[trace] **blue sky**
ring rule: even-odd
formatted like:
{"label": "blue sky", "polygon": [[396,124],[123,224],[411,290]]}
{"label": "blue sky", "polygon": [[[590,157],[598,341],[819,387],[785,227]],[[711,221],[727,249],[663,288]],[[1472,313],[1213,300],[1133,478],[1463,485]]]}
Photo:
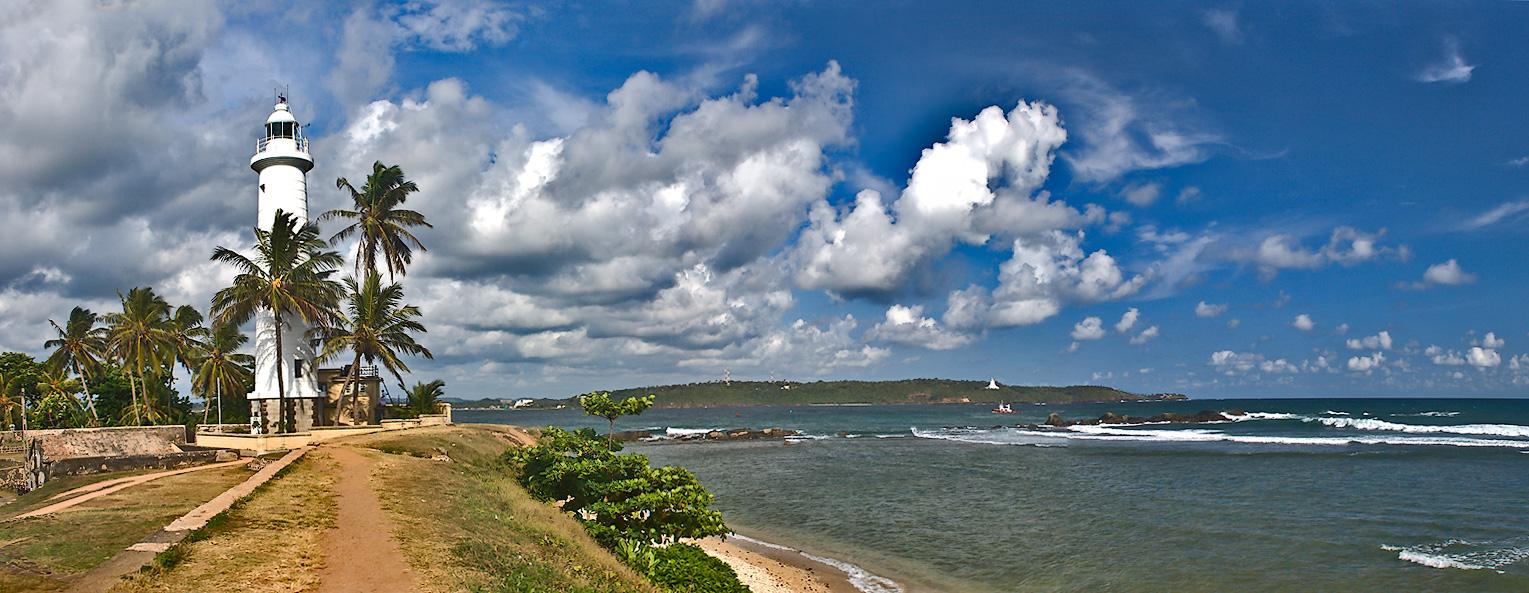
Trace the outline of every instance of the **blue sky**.
{"label": "blue sky", "polygon": [[1094,383],[1205,396],[1522,395],[1529,389],[1522,230],[1529,213],[1529,120],[1521,116],[1529,85],[1524,3],[1079,3],[1072,5],[774,2],[501,3],[460,0],[400,3],[136,4],[105,10],[85,1],[41,4],[0,28],[0,121],[6,124],[0,212],[19,229],[0,240],[0,347],[34,352],[72,304],[111,309],[117,289],[150,283],[177,301],[202,305],[229,273],[204,261],[214,245],[248,245],[255,181],[245,164],[274,86],[287,85],[315,143],[309,196],[315,210],[341,205],[329,179],[361,176],[373,159],[399,165],[424,188],[415,205],[437,224],[405,285],[426,312],[437,360],[414,364],[419,378],[444,377],[457,397],[563,395],[589,389],[733,377],[813,379],[936,376],[1034,384]]}

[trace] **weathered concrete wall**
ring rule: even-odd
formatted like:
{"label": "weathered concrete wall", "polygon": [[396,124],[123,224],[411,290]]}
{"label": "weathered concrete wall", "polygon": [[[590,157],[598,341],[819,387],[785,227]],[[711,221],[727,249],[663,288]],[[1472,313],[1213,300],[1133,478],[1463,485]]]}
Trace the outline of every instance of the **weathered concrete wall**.
{"label": "weathered concrete wall", "polygon": [[36,439],[41,443],[46,460],[53,461],[83,457],[110,457],[171,454],[181,452],[180,446],[187,442],[186,428],[182,426],[149,426],[145,427],[116,427],[37,430],[26,432],[27,440]]}
{"label": "weathered concrete wall", "polygon": [[192,451],[153,455],[137,455],[110,457],[81,457],[65,459],[50,462],[47,468],[49,479],[55,479],[64,476],[147,469],[172,469],[209,463],[219,460],[230,461],[237,456],[231,452],[210,450]]}

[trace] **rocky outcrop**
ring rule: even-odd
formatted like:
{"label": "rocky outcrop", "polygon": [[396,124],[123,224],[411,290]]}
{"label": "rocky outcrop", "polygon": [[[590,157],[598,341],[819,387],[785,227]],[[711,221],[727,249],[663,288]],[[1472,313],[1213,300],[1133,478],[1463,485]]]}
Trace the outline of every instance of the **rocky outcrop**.
{"label": "rocky outcrop", "polygon": [[1122,415],[1111,411],[1093,419],[1069,420],[1056,413],[1050,414],[1045,422],[1046,426],[1061,427],[1080,425],[1138,424],[1155,423],[1197,423],[1220,422],[1228,420],[1227,414],[1235,414],[1239,411],[1234,411],[1225,413],[1211,410],[1207,410],[1189,414],[1162,413],[1148,417]]}

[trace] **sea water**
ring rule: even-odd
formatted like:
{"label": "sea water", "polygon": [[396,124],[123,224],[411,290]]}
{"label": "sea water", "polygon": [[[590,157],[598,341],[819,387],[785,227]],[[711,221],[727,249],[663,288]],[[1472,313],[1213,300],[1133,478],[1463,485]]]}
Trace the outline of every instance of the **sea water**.
{"label": "sea water", "polygon": [[[737,532],[832,559],[869,576],[862,587],[878,591],[1384,592],[1403,591],[1529,592],[1529,400],[1401,399],[1272,399],[1017,406],[1015,415],[993,415],[985,405],[821,406],[654,410],[617,426],[673,434],[713,428],[778,427],[801,430],[805,438],[734,443],[644,443],[629,447],[658,463],[687,467],[717,496],[717,505]],[[1111,411],[1136,416],[1205,410],[1242,411],[1217,423],[1031,429],[1053,411],[1077,420]],[[457,412],[458,421],[604,427],[574,411]]]}

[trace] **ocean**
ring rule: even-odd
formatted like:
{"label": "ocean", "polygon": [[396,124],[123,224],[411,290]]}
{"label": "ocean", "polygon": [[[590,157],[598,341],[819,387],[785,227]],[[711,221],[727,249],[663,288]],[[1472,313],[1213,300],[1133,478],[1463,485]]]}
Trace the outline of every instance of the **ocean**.
{"label": "ocean", "polygon": [[[618,423],[618,428],[679,432],[712,428],[779,427],[804,431],[801,439],[731,443],[641,443],[628,447],[659,464],[689,467],[714,494],[731,527],[741,534],[842,562],[867,593],[946,591],[999,592],[1063,591],[1184,592],[1529,592],[1529,399],[1260,399],[1033,406],[1015,406],[1018,415],[992,415],[989,405],[815,406],[656,410]],[[1225,422],[1193,425],[1149,425],[1030,430],[1014,425],[1042,422],[1051,411],[1079,420],[1111,411],[1135,416],[1207,410],[1246,412]],[[605,428],[574,410],[551,411],[458,411],[457,421]]]}

